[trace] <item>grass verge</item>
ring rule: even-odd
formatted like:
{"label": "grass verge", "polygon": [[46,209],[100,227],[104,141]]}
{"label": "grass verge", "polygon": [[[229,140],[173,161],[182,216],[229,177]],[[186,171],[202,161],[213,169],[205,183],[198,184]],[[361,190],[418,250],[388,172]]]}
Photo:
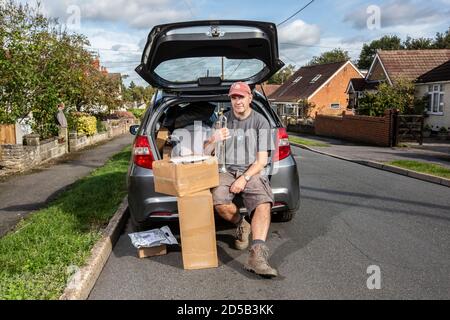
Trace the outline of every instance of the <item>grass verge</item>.
{"label": "grass verge", "polygon": [[117,209],[126,194],[126,185],[125,181],[131,147],[128,147],[111,158],[104,166],[93,171],[90,175],[79,180],[68,190],[63,193],[46,208],[33,213],[29,218],[20,222],[14,231],[0,239],[0,300],[12,299],[16,300],[25,299],[58,299],[63,292],[69,278],[75,267],[82,266],[88,257],[93,246],[101,237],[102,232]]}
{"label": "grass verge", "polygon": [[450,169],[447,168],[440,165],[435,164],[416,161],[404,160],[398,160],[396,161],[387,162],[386,164],[395,166],[411,170],[444,178],[450,179]]}
{"label": "grass verge", "polygon": [[331,145],[324,143],[315,141],[297,137],[291,136],[290,135],[289,140],[290,142],[304,145],[309,146],[324,147],[328,147]]}

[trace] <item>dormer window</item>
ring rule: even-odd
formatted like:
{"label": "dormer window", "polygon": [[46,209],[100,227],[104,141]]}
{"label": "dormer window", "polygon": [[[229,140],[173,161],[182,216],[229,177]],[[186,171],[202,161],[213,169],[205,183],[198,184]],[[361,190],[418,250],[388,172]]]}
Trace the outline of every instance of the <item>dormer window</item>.
{"label": "dormer window", "polygon": [[323,75],[319,74],[317,75],[312,79],[310,83],[314,83],[321,78],[321,76]]}

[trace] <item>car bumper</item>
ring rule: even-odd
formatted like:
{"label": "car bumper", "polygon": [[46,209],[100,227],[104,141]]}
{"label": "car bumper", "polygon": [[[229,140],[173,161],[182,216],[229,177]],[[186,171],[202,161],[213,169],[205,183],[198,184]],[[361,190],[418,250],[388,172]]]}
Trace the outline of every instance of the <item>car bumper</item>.
{"label": "car bumper", "polygon": [[[168,221],[178,219],[177,197],[156,193],[154,189],[154,176],[151,170],[145,169],[132,165],[129,173],[127,182],[128,186],[128,202],[133,221],[137,223],[144,223],[148,221]],[[275,200],[272,212],[275,213],[282,211],[289,210],[296,211],[299,207],[299,181],[296,163],[292,156],[279,162],[276,173],[270,177],[270,181]],[[242,207],[242,202],[238,201],[241,213],[246,213],[246,209]]]}

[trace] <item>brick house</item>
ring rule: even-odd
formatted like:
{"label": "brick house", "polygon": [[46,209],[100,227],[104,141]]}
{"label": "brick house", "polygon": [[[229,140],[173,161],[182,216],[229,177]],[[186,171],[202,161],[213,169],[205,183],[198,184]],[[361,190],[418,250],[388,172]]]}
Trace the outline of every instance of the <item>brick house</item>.
{"label": "brick house", "polygon": [[[269,97],[282,85],[274,84],[257,84],[255,88],[256,90],[263,94],[264,92],[267,97]],[[271,101],[270,98],[269,101]]]}
{"label": "brick house", "polygon": [[341,115],[346,109],[348,103],[346,89],[351,78],[364,78],[361,73],[351,61],[340,62],[302,67],[295,73],[269,97],[274,107],[279,115],[285,115],[296,116],[305,119],[309,118],[314,119],[316,114],[331,115]]}
{"label": "brick house", "polygon": [[364,80],[356,79],[351,79],[348,86],[347,90],[349,97],[349,106],[353,108],[357,108],[359,98],[366,92],[376,90],[377,85],[382,82],[392,85],[396,80],[403,79],[415,82],[416,86],[416,97],[421,98],[427,96],[428,100],[427,112],[428,116],[425,120],[425,123],[430,125],[435,132],[442,126],[450,128],[450,49],[429,49],[427,50],[378,50],[373,62]]}

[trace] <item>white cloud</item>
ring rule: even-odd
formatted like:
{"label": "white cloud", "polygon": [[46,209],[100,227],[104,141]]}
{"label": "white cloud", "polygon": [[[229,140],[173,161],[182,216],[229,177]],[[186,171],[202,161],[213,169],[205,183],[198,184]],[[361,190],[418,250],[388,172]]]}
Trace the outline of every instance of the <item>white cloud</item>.
{"label": "white cloud", "polygon": [[[450,12],[449,8],[440,8],[435,6],[431,6],[427,3],[421,1],[407,0],[390,0],[380,6],[381,20],[381,28],[384,28],[398,26],[407,26],[433,23],[438,24],[448,19]],[[343,21],[351,23],[355,29],[367,29],[367,22],[369,15],[366,10],[369,5],[360,7],[346,15],[345,16]]]}
{"label": "white cloud", "polygon": [[283,47],[283,43],[293,43],[307,45],[312,45],[317,44],[320,40],[320,29],[318,25],[308,24],[301,20],[296,20],[291,23],[278,29],[279,41]]}
{"label": "white cloud", "polygon": [[85,20],[89,21],[104,22],[121,22],[138,29],[149,29],[156,24],[184,20],[189,18],[191,13],[184,8],[180,11],[180,3],[174,0],[114,0],[116,1],[100,0],[95,1],[89,0],[66,0],[58,1],[44,0],[45,11],[52,16],[59,17],[63,23],[71,14],[66,11],[72,6],[79,6],[81,14],[81,23]]}

